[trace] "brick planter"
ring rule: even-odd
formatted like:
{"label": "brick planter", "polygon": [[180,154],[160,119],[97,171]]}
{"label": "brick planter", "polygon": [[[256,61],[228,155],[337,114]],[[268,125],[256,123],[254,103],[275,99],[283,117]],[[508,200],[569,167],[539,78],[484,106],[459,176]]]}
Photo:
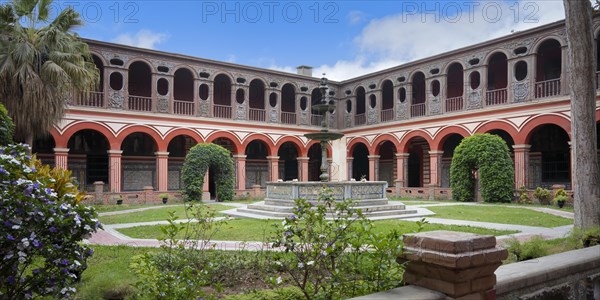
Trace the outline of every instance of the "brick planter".
{"label": "brick planter", "polygon": [[397,261],[402,262],[408,262],[404,277],[405,283],[420,286],[446,294],[449,298],[460,299],[495,299],[494,287],[496,283],[495,271],[508,256],[507,250],[496,247],[496,240],[494,236],[448,231],[433,231],[404,236],[405,252]]}

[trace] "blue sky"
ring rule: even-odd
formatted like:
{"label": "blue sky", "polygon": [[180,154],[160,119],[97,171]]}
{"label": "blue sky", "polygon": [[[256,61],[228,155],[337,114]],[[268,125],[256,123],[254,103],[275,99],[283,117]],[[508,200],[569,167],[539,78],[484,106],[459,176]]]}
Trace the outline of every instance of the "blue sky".
{"label": "blue sky", "polygon": [[79,11],[87,25],[77,30],[81,36],[94,39],[254,66],[294,72],[297,65],[309,65],[315,68],[314,76],[326,71],[330,79],[342,80],[389,67],[405,62],[469,45],[562,19],[564,15],[562,0],[529,0],[413,1],[174,1],[161,0],[141,1],[113,1],[59,1],[54,4],[57,9],[72,5]]}

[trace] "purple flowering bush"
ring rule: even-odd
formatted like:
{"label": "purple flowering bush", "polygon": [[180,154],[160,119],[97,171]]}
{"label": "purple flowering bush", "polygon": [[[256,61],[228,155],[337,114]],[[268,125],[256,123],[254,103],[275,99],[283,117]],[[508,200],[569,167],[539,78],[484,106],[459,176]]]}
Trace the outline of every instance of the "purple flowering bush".
{"label": "purple flowering bush", "polygon": [[81,241],[101,227],[93,208],[79,203],[82,195],[73,184],[69,172],[58,170],[51,170],[30,157],[27,145],[9,145],[0,149],[0,299],[27,299],[39,296],[52,296],[56,298],[70,298],[75,292],[74,284],[80,279],[81,274],[86,267],[86,260],[94,252]]}

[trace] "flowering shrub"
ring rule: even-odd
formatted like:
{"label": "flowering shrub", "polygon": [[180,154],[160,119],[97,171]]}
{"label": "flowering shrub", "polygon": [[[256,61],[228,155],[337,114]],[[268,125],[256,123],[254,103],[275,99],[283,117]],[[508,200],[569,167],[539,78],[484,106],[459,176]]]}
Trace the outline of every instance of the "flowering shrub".
{"label": "flowering shrub", "polygon": [[335,201],[329,189],[323,188],[318,201],[311,202],[303,199],[297,199],[294,214],[284,219],[281,225],[276,226],[274,247],[281,247],[283,251],[274,254],[276,266],[283,272],[287,273],[290,277],[283,278],[279,277],[274,280],[276,285],[281,285],[285,278],[300,289],[306,299],[343,299],[395,287],[400,284],[404,267],[395,262],[402,249],[402,239],[396,230],[386,234],[374,232],[371,222],[361,213],[360,209],[354,209],[350,200]]}
{"label": "flowering shrub", "polygon": [[[86,267],[86,259],[94,252],[81,242],[86,237],[100,228],[94,209],[81,204],[77,201],[83,196],[72,183],[68,172],[51,171],[47,168],[38,169],[28,153],[29,149],[23,145],[9,145],[0,149],[0,299],[27,299],[42,295],[52,296],[56,298],[68,298],[75,293],[74,285],[80,278],[81,273]],[[57,190],[49,186],[62,187]]]}

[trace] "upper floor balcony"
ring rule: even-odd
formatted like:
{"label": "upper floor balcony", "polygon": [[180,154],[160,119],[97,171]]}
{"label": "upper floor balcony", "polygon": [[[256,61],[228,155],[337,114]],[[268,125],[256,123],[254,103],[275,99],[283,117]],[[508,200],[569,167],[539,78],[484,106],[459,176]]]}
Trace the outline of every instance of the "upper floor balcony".
{"label": "upper floor balcony", "polygon": [[[567,44],[562,24],[558,23],[483,43],[342,82],[331,82],[329,95],[337,100],[337,106],[333,115],[328,121],[330,127],[347,128],[445,115],[459,115],[477,111],[542,100],[547,101],[568,99],[567,64]],[[317,78],[307,76],[301,77],[257,69],[240,71],[234,66],[212,62],[211,68],[187,63],[145,59],[144,55],[129,55],[126,63],[118,58],[108,59],[106,49],[95,50],[94,61],[102,73],[100,85],[95,91],[73,97],[71,105],[110,109],[117,109],[149,113],[159,113],[185,116],[310,127],[322,126],[323,117],[312,112],[311,106],[321,101],[322,97]]]}
{"label": "upper floor balcony", "polygon": [[490,49],[486,54],[474,48],[472,53],[462,54],[462,58],[455,55],[441,55],[438,59],[392,69],[387,73],[379,74],[356,84],[347,83],[341,88],[346,94],[343,127],[348,128],[359,126],[442,115],[467,113],[474,110],[512,105],[545,99],[565,100],[568,96],[566,69],[566,41],[550,34],[548,37],[542,37],[536,42],[530,42],[528,48],[512,41],[514,49],[486,47]]}
{"label": "upper floor balcony", "polygon": [[281,86],[275,81],[269,82],[255,75],[249,80],[241,76],[235,77],[230,70],[224,70],[211,74],[203,72],[198,73],[188,66],[180,66],[171,71],[165,66],[154,67],[141,57],[126,63],[117,58],[107,62],[94,52],[93,57],[95,64],[101,73],[99,86],[88,93],[80,93],[72,97],[70,105],[74,107],[88,107],[100,109],[134,111],[132,112],[166,114],[193,117],[215,118],[245,122],[256,122],[313,127],[321,126],[323,117],[312,112],[311,106],[321,101],[322,97],[317,78],[307,77],[309,83],[299,84],[290,80]]}

